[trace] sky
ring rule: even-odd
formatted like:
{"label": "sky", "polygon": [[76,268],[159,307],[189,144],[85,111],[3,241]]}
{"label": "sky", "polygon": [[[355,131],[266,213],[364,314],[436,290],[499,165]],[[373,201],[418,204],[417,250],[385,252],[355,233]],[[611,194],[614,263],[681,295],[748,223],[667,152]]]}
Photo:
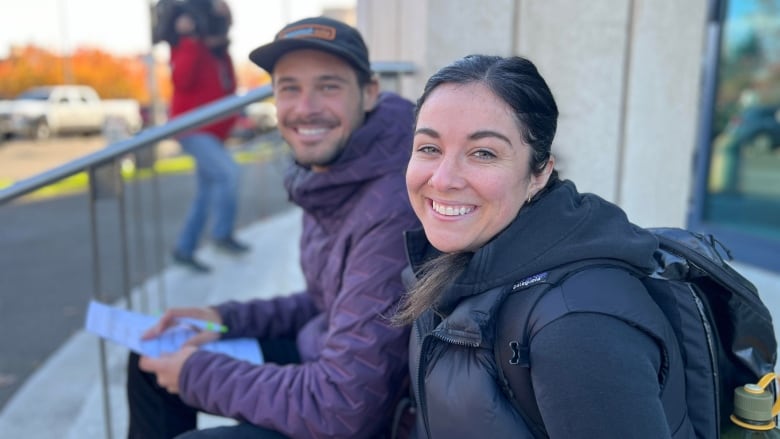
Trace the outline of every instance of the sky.
{"label": "sky", "polygon": [[[0,59],[8,56],[11,46],[33,44],[58,53],[70,53],[74,48],[86,46],[99,48],[117,55],[147,54],[150,50],[149,6],[154,0],[0,0]],[[250,51],[256,47],[271,40],[277,31],[287,22],[321,13],[323,7],[348,7],[356,5],[356,0],[226,0],[232,9],[234,24],[230,32],[232,42],[231,52],[236,61],[246,60]],[[161,50],[158,44],[155,54]]]}

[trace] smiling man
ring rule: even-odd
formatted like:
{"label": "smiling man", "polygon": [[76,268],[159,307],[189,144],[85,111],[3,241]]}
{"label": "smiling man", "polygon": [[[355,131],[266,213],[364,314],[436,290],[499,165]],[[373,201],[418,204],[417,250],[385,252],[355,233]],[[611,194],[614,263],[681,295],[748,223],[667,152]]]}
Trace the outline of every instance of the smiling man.
{"label": "smiling man", "polygon": [[[295,160],[284,180],[291,200],[303,209],[303,229],[300,242],[301,268],[307,285],[304,291],[275,299],[225,303],[211,307],[169,310],[148,334],[154,337],[181,316],[207,319],[229,327],[223,338],[256,337],[262,346],[266,363],[258,366],[188,346],[173,355],[156,359],[131,356],[128,372],[128,398],[130,410],[130,437],[156,438],[173,437],[195,428],[197,410],[235,418],[240,425],[189,432],[180,437],[259,438],[384,438],[391,424],[395,403],[403,393],[407,372],[408,328],[394,326],[389,320],[402,294],[401,272],[406,264],[402,231],[419,226],[406,197],[404,174],[412,138],[413,104],[395,94],[379,92],[378,82],[371,71],[367,49],[358,31],[341,22],[318,16],[287,25],[272,42],[254,50],[249,58],[272,75],[280,131],[292,150]],[[193,345],[215,338],[217,333],[204,333],[192,339]]]}

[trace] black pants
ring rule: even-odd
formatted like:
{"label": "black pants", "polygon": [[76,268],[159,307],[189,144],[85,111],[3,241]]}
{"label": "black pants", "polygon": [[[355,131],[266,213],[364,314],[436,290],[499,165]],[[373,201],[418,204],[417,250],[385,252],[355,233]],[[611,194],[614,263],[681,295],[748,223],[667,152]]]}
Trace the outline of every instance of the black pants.
{"label": "black pants", "polygon": [[[156,376],[143,371],[138,367],[139,355],[131,353],[128,360],[127,375],[127,396],[129,412],[128,439],[170,439],[187,432],[186,439],[229,438],[239,439],[246,437],[269,439],[280,439],[285,437],[276,432],[247,424],[194,431],[197,426],[197,416],[198,410],[185,404],[178,396],[169,392],[157,384]],[[280,364],[299,363],[300,359],[294,341],[287,339],[262,340],[262,348],[265,362]]]}

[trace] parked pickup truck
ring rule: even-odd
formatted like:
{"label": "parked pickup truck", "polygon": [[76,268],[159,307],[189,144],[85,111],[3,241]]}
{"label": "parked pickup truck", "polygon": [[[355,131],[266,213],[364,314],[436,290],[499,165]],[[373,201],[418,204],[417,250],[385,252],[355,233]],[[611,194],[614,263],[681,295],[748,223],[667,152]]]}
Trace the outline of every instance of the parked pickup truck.
{"label": "parked pickup truck", "polygon": [[5,140],[12,136],[11,128],[11,121],[9,116],[11,103],[13,101],[5,100],[0,100],[0,143]]}
{"label": "parked pickup truck", "polygon": [[108,126],[115,127],[119,124],[130,133],[135,133],[142,128],[141,108],[138,102],[131,99],[120,99],[102,100],[93,88],[81,85],[56,85],[36,87],[27,90],[11,101],[5,101],[0,107],[0,127],[4,127],[5,135],[44,139],[55,135],[67,133],[100,133]]}

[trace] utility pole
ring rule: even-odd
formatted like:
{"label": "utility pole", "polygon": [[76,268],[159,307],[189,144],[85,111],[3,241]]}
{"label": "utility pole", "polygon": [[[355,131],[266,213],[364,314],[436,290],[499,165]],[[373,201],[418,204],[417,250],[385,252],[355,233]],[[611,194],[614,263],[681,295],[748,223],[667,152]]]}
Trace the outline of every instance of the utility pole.
{"label": "utility pole", "polygon": [[280,1],[281,7],[281,15],[283,26],[289,23],[291,19],[291,13],[290,2],[286,0],[282,0]]}
{"label": "utility pole", "polygon": [[160,99],[156,73],[157,69],[154,53],[154,47],[155,43],[153,33],[156,23],[156,15],[155,11],[156,5],[156,0],[149,0],[150,27],[149,32],[150,40],[150,45],[149,52],[146,57],[148,77],[148,84],[150,96],[150,113],[152,125],[160,125],[163,121],[163,111]]}
{"label": "utility pole", "polygon": [[61,61],[63,78],[64,84],[73,84],[72,58],[68,52],[68,29],[67,24],[66,9],[63,4],[63,0],[58,0],[57,4],[59,20]]}

